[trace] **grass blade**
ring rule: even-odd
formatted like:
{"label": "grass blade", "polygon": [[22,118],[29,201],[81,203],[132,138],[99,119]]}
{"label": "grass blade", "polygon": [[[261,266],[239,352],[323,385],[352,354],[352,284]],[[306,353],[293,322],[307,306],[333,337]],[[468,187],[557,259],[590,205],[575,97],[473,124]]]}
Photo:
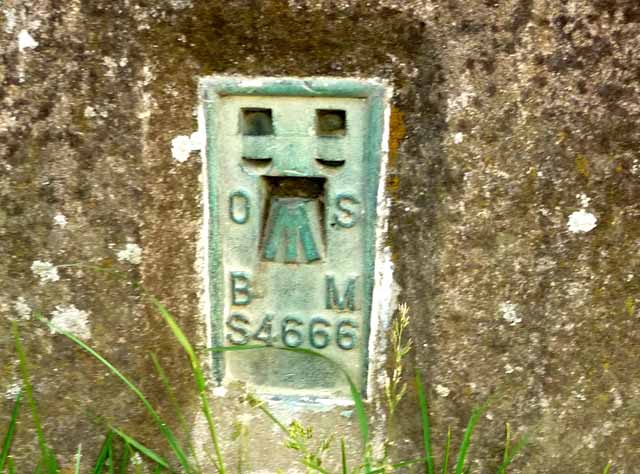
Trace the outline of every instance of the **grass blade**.
{"label": "grass blade", "polygon": [[252,394],[247,394],[247,400],[249,404],[252,408],[256,408],[260,410],[287,436],[289,435],[289,431],[287,427],[268,409],[264,401],[261,400]]}
{"label": "grass blade", "polygon": [[[505,438],[505,446],[502,465],[505,465],[508,461],[510,457],[509,450],[510,450],[511,438],[510,426],[508,422],[505,425],[505,433],[506,431]],[[503,470],[501,465],[500,473],[502,473],[505,471]],[[505,468],[506,470],[506,465]]]}
{"label": "grass blade", "polygon": [[10,456],[7,460],[7,474],[16,474],[15,469],[15,467],[13,461],[11,457]]}
{"label": "grass blade", "polygon": [[173,433],[155,410],[139,388],[118,370],[111,363],[90,347],[71,333],[65,331],[51,323],[40,314],[36,314],[36,317],[58,333],[65,336],[92,356],[104,365],[132,391],[144,405],[147,411],[152,417],[167,441],[172,451],[174,452],[185,472],[190,473],[193,471],[182,448],[180,446]]}
{"label": "grass blade", "polygon": [[107,434],[100,450],[93,469],[93,474],[102,474],[104,466],[106,463],[109,453],[112,441],[113,435],[113,431],[110,430]]}
{"label": "grass blade", "polygon": [[449,456],[450,452],[451,440],[451,427],[449,427],[448,430],[447,434],[447,438],[443,454],[442,467],[442,474],[447,474],[448,470]]}
{"label": "grass blade", "polygon": [[470,444],[472,435],[479,420],[488,407],[488,403],[486,403],[474,409],[467,425],[459,451],[455,470],[455,474],[464,474],[465,468],[466,458]]}
{"label": "grass blade", "polygon": [[345,447],[344,438],[342,438],[340,442],[341,452],[341,460],[342,474],[348,474],[348,468],[346,455],[346,451]]}
{"label": "grass blade", "polygon": [[125,440],[124,445],[123,452],[120,461],[120,465],[119,469],[118,474],[126,474],[127,468],[130,462],[131,450],[130,446]]}
{"label": "grass blade", "polygon": [[54,454],[47,445],[41,423],[36,403],[33,397],[33,391],[29,379],[29,372],[25,353],[21,343],[18,325],[14,320],[12,326],[12,330],[15,344],[19,359],[19,364],[23,385],[23,389],[30,408],[32,418],[35,425],[37,438],[41,454],[42,468],[49,474],[57,474],[58,470],[57,462]]}
{"label": "grass blade", "polygon": [[330,474],[328,471],[315,463],[307,459],[303,459],[301,460],[302,464],[311,469],[317,471],[321,474]]}
{"label": "grass blade", "polygon": [[8,459],[12,444],[16,428],[18,416],[19,414],[22,396],[22,391],[20,391],[17,396],[14,404],[6,433],[0,451],[0,473],[3,472]]}
{"label": "grass blade", "polygon": [[114,474],[115,459],[114,456],[113,443],[110,443],[108,451],[107,459],[106,463],[108,468],[108,474]]}
{"label": "grass blade", "polygon": [[157,464],[167,469],[169,469],[168,463],[165,459],[130,436],[120,430],[116,428],[112,428],[113,432],[114,432],[123,439],[126,443],[134,448],[142,454],[150,459]]}
{"label": "grass blade", "polygon": [[78,446],[78,450],[76,454],[76,461],[74,474],[80,474],[81,461],[82,453],[82,446],[81,442]]}
{"label": "grass blade", "polygon": [[609,474],[610,470],[612,466],[610,462],[608,462],[604,469],[603,474]]}
{"label": "grass blade", "polygon": [[425,470],[427,474],[434,474],[434,467],[432,450],[431,433],[430,420],[429,416],[427,399],[421,377],[419,372],[416,372],[416,384],[421,416],[423,432],[423,438],[425,462]]}
{"label": "grass blade", "polygon": [[[150,355],[156,371],[162,383],[179,422],[182,433],[189,433],[186,420],[175,395],[175,393],[155,353],[151,352]],[[189,438],[186,443],[186,444],[189,451],[196,464],[197,472],[202,472],[202,468],[195,454],[195,451]]]}
{"label": "grass blade", "polygon": [[[505,448],[505,453],[509,453],[503,459],[502,463],[498,469],[497,474],[505,474],[507,468],[513,461],[517,456],[522,449],[528,444],[529,438],[528,434],[524,434],[512,450],[510,446]],[[510,437],[509,428],[507,428],[507,443],[511,444],[510,443]],[[507,427],[509,426],[507,423]]]}
{"label": "grass blade", "polygon": [[168,325],[172,332],[187,354],[190,361],[192,370],[202,405],[202,411],[206,418],[210,436],[213,444],[217,463],[217,468],[220,474],[225,474],[225,469],[222,454],[217,435],[217,430],[212,415],[208,399],[204,374],[200,365],[199,360],[188,339],[170,313],[160,301],[152,296],[150,298],[155,307]]}

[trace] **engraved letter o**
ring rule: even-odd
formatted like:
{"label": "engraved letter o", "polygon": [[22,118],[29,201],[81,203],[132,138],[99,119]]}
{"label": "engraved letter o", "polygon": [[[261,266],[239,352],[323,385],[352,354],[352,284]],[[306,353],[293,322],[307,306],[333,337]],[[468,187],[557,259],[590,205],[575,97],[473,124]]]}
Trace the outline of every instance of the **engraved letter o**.
{"label": "engraved letter o", "polygon": [[248,221],[250,214],[250,199],[247,193],[243,191],[235,191],[229,195],[229,214],[232,221],[237,224],[244,224]]}

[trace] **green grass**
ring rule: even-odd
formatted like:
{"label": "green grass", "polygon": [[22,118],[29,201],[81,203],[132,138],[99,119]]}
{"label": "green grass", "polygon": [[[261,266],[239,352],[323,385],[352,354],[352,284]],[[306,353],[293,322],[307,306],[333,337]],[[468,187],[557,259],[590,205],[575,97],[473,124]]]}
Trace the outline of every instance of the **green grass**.
{"label": "green grass", "polygon": [[425,470],[426,474],[435,474],[433,459],[430,419],[428,409],[428,405],[426,395],[419,371],[417,372],[415,378],[422,424],[423,442],[424,456]]}
{"label": "green grass", "polygon": [[18,325],[14,321],[12,328],[16,350],[19,360],[19,365],[23,388],[29,407],[32,419],[36,429],[37,440],[40,451],[40,458],[37,471],[47,474],[56,474],[58,471],[58,466],[55,454],[49,447],[46,441],[40,419],[36,401],[33,396],[33,390],[30,382],[29,371],[26,355],[22,345]]}
{"label": "green grass", "polygon": [[[349,459],[350,450],[344,439],[339,439],[339,471],[334,472],[324,464],[323,457],[333,446],[333,437],[322,439],[318,448],[313,446],[312,430],[295,423],[287,426],[275,417],[266,403],[251,396],[247,397],[250,405],[261,412],[283,432],[285,444],[297,452],[300,462],[309,473],[332,474],[385,474],[421,465],[424,474],[467,474],[471,472],[469,454],[478,424],[489,406],[488,402],[480,405],[473,410],[460,439],[454,465],[450,466],[452,439],[452,432],[449,428],[442,447],[442,456],[437,467],[434,457],[434,442],[427,395],[420,373],[415,373],[415,384],[422,430],[422,452],[419,458],[391,462],[386,452],[383,460],[374,459],[370,439],[370,427],[365,404],[358,388],[344,368],[321,353],[301,348],[277,348],[261,346],[230,346],[210,349],[219,352],[255,350],[280,350],[292,353],[292,357],[301,356],[318,357],[329,361],[343,373],[349,385],[360,436],[360,447],[352,450],[363,453],[358,460]],[[166,456],[145,446],[132,435],[115,426],[110,426],[90,473],[95,474],[124,474],[131,471],[142,472],[141,466],[133,458],[141,454],[150,464],[151,472],[202,474],[206,472],[199,463],[191,440],[181,441],[134,382],[127,377],[100,354],[74,335],[57,328],[41,315],[36,315],[40,320],[84,350],[119,379],[125,388],[135,395],[154,422],[167,444],[168,452]],[[27,357],[21,342],[18,326],[14,322],[13,333],[23,387],[15,400],[0,450],[0,474],[11,474],[17,471],[10,454],[19,420],[23,400],[27,402],[41,456],[35,473],[59,474],[60,470],[54,452],[46,441],[31,383]],[[190,364],[194,385],[198,393],[200,409],[206,420],[210,440],[214,453],[211,462],[219,474],[227,473],[214,414],[207,392],[205,375],[195,350],[169,311],[156,298],[149,296],[151,302],[185,352]],[[495,474],[504,474],[526,446],[530,437],[524,435],[513,445],[510,425],[506,424],[504,449]],[[189,433],[185,418],[176,399],[174,391],[156,356],[151,354],[154,366],[173,408],[183,433]],[[404,394],[403,384],[399,375],[395,381],[396,388],[386,394],[395,409]],[[79,445],[74,464],[74,472],[79,473],[82,451]],[[394,343],[400,349],[404,348],[400,335]],[[603,474],[609,474],[612,465],[607,464]],[[396,357],[396,364],[402,364],[402,357]]]}
{"label": "green grass", "polygon": [[20,411],[20,406],[22,398],[22,392],[20,391],[17,396],[12,410],[7,429],[3,442],[0,449],[0,473],[4,472],[5,467],[8,462],[11,449],[16,428],[18,416]]}

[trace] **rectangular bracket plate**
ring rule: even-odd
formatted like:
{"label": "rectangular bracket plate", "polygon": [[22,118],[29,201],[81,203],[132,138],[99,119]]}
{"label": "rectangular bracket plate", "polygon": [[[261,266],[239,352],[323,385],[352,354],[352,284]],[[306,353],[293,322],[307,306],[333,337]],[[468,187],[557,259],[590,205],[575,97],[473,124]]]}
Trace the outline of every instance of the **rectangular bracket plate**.
{"label": "rectangular bracket plate", "polygon": [[366,395],[370,323],[374,277],[376,210],[384,123],[385,87],[379,81],[343,79],[241,78],[228,76],[203,78],[200,85],[206,129],[209,283],[212,346],[250,347],[271,346],[266,349],[213,351],[214,378],[218,381],[241,380],[260,393],[276,396],[295,396],[328,398],[349,396],[350,390],[346,375]]}

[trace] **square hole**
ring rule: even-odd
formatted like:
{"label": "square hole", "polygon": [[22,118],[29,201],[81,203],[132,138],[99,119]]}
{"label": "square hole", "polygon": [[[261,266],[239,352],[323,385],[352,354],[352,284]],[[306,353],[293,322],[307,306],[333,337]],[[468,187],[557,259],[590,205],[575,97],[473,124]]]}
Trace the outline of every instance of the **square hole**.
{"label": "square hole", "polygon": [[241,130],[243,135],[255,136],[274,135],[273,127],[272,110],[264,108],[241,108]]}
{"label": "square hole", "polygon": [[316,132],[318,136],[344,136],[346,133],[346,110],[317,109],[316,112]]}

